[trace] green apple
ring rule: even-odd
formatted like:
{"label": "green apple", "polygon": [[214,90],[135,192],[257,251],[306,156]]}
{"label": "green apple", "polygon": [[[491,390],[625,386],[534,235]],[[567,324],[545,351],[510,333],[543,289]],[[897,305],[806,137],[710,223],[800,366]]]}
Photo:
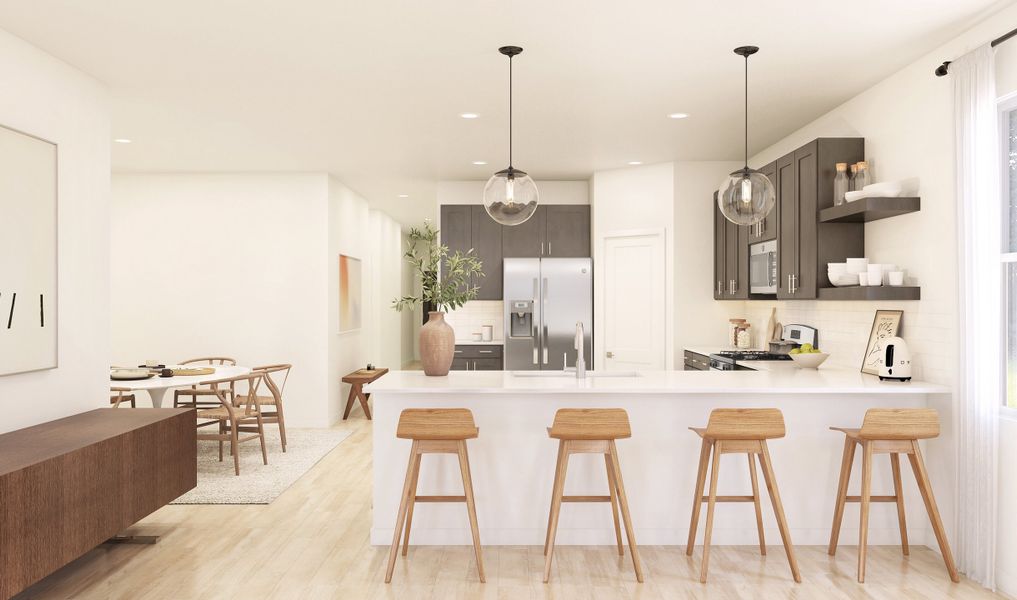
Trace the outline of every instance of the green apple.
{"label": "green apple", "polygon": [[789,354],[794,355],[801,354],[802,352],[799,348],[795,348],[791,350],[790,350]]}
{"label": "green apple", "polygon": [[801,345],[800,350],[805,353],[808,353],[812,351],[813,347],[813,345],[809,343],[806,343]]}

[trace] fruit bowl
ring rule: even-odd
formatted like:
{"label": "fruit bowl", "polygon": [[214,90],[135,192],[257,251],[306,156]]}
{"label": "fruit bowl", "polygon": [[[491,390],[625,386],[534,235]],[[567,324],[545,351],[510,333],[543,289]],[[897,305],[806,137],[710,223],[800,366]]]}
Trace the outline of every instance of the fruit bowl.
{"label": "fruit bowl", "polygon": [[812,369],[816,369],[829,357],[829,353],[817,352],[810,353],[789,354],[791,358],[799,368]]}

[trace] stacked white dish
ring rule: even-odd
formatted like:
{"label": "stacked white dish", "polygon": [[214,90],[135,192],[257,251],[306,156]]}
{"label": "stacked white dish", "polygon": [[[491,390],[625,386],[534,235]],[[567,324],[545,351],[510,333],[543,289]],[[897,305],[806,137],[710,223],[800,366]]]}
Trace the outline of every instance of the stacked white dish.
{"label": "stacked white dish", "polygon": [[859,274],[865,272],[869,260],[865,258],[848,258],[846,263],[828,263],[828,278],[832,285],[838,287],[855,286],[860,285]]}

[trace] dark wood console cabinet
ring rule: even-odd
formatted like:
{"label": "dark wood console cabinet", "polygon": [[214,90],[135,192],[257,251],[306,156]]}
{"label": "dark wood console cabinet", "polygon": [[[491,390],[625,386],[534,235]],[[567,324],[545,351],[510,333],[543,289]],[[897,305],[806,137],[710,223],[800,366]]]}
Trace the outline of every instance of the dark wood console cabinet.
{"label": "dark wood console cabinet", "polygon": [[77,558],[196,486],[196,435],[193,409],[120,408],[95,410],[0,435],[0,599],[10,597]]}

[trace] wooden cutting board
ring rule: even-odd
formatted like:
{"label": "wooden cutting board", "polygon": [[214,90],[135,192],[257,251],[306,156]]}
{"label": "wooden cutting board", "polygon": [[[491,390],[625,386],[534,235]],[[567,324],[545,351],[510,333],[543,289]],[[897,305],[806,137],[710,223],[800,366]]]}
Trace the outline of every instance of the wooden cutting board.
{"label": "wooden cutting board", "polygon": [[180,368],[172,370],[174,376],[197,376],[210,375],[215,373],[215,369],[210,367],[195,367],[193,368]]}

